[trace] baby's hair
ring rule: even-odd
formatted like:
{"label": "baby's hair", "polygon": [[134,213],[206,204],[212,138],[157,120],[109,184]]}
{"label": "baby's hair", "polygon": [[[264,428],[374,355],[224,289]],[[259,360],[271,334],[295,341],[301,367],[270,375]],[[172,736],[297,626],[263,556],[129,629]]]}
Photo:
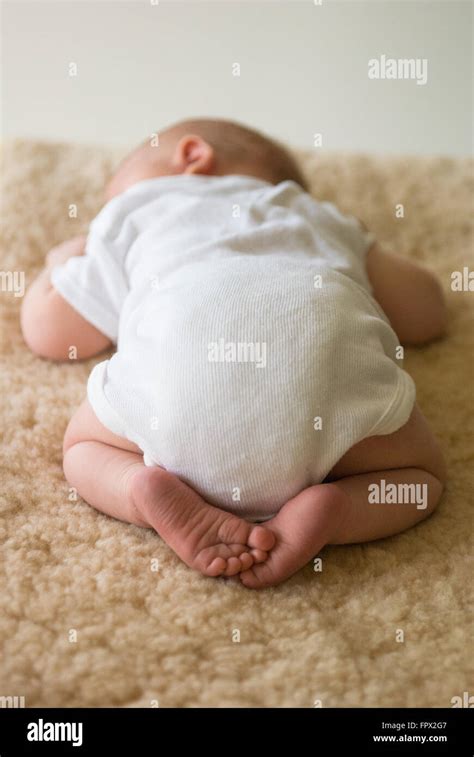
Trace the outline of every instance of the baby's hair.
{"label": "baby's hair", "polygon": [[196,133],[208,142],[213,147],[221,149],[231,164],[237,164],[242,161],[262,167],[268,180],[275,184],[287,180],[292,180],[299,184],[304,190],[308,192],[308,184],[296,161],[284,145],[258,131],[236,122],[222,119],[195,118],[179,122],[163,130],[162,134],[180,137],[190,133]]}

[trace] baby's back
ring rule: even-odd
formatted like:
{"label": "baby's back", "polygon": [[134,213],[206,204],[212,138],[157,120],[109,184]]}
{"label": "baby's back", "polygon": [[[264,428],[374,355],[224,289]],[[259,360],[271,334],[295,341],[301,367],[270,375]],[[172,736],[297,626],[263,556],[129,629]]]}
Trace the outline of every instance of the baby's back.
{"label": "baby's back", "polygon": [[251,177],[180,177],[146,180],[110,203],[93,223],[84,261],[70,261],[54,282],[73,303],[100,328],[118,342],[116,355],[96,366],[88,382],[88,397],[98,417],[112,431],[140,445],[147,464],[160,464],[176,474],[212,502],[256,520],[271,517],[285,501],[308,485],[320,482],[349,448],[372,433],[391,433],[413,398],[412,383],[396,362],[397,337],[371,296],[365,268],[365,253],[370,240],[355,219],[343,216],[329,203],[316,203],[292,181],[275,186]]}
{"label": "baby's back", "polygon": [[361,288],[327,266],[297,255],[237,256],[217,262],[191,265],[152,298],[136,326],[137,339],[124,346],[108,364],[108,400],[121,411],[131,438],[135,429],[148,463],[159,464],[179,475],[209,501],[250,518],[262,519],[273,515],[281,505],[307,485],[321,481],[348,448],[364,437],[382,413],[380,405],[386,402],[387,386],[398,369],[386,354],[395,349],[395,335]]}

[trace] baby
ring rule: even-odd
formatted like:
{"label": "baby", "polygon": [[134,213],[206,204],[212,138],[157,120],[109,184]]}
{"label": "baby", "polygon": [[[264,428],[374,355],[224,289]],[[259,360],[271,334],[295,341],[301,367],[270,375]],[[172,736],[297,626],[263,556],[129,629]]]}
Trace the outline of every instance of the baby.
{"label": "baby", "polygon": [[28,346],[39,356],[54,360],[87,359],[115,345],[115,353],[95,366],[88,380],[87,397],[71,419],[64,438],[64,469],[67,480],[89,504],[115,518],[156,531],[187,565],[209,576],[237,576],[246,587],[261,588],[280,583],[301,568],[326,545],[369,541],[400,532],[429,515],[438,503],[446,479],[442,454],[415,402],[414,382],[402,369],[400,344],[421,344],[443,334],[446,312],[440,288],[431,272],[381,249],[361,222],[340,213],[332,203],[314,201],[295,162],[284,147],[261,134],[231,121],[200,119],[177,123],[132,152],[122,163],[106,188],[106,204],[91,224],[88,235],[71,240],[49,251],[46,268],[29,288],[22,307],[22,330]]}

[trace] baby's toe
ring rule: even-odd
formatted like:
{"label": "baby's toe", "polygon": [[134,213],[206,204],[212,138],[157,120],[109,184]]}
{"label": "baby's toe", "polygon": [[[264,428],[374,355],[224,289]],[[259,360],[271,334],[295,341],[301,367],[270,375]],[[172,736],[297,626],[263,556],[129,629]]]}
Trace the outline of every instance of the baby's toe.
{"label": "baby's toe", "polygon": [[261,588],[261,582],[255,574],[252,569],[245,571],[241,572],[239,576],[241,582],[246,588],[253,589],[257,589]]}
{"label": "baby's toe", "polygon": [[261,526],[257,526],[252,529],[247,542],[249,546],[266,552],[273,548],[275,541],[275,536],[270,529]]}
{"label": "baby's toe", "polygon": [[253,566],[250,570],[244,571],[240,573],[241,582],[248,588],[257,590],[267,588],[278,584],[282,579],[275,571],[275,567],[272,563],[271,555],[269,560],[261,564]]}
{"label": "baby's toe", "polygon": [[252,549],[250,552],[251,555],[254,563],[261,563],[265,561],[268,557],[268,553],[266,551],[259,549]]}
{"label": "baby's toe", "polygon": [[227,561],[227,566],[224,575],[227,576],[231,576],[235,575],[241,571],[242,567],[241,560],[237,557],[230,557]]}
{"label": "baby's toe", "polygon": [[211,577],[217,577],[221,575],[225,572],[227,566],[227,562],[224,558],[220,557],[215,557],[204,572],[206,576],[207,575]]}
{"label": "baby's toe", "polygon": [[241,564],[241,571],[244,571],[249,569],[254,563],[254,558],[251,553],[247,552],[243,552],[243,553],[239,555],[239,557]]}

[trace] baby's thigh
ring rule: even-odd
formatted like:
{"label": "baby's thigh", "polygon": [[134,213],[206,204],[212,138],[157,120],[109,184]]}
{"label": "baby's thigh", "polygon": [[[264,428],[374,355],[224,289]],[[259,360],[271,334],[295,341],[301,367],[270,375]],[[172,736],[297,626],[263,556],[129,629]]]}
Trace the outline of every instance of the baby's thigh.
{"label": "baby's thigh", "polygon": [[142,454],[140,448],[128,440],[111,432],[100,422],[87,399],[85,399],[73,415],[66,430],[63,443],[63,451],[64,453],[73,445],[83,441],[96,441],[125,450]]}
{"label": "baby's thigh", "polygon": [[347,452],[332,469],[326,479],[331,481],[349,476],[376,471],[385,471],[389,469],[412,468],[419,468],[430,473],[440,480],[444,482],[446,476],[444,459],[441,450],[424,417],[416,404],[407,423],[395,432],[388,435],[368,437],[351,448]]}

